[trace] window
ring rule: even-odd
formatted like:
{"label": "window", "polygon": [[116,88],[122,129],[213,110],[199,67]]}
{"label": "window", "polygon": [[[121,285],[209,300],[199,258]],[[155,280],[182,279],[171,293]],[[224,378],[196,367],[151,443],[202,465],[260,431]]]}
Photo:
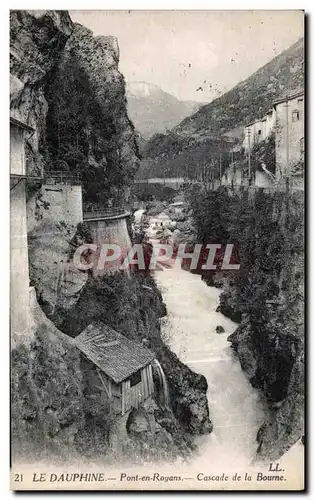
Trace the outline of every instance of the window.
{"label": "window", "polygon": [[131,376],[130,381],[130,385],[131,387],[136,385],[140,383],[142,379],[141,376],[141,371],[138,371]]}
{"label": "window", "polygon": [[303,154],[304,154],[304,137],[300,139],[300,153]]}
{"label": "window", "polygon": [[292,113],[292,122],[296,122],[300,120],[300,111],[298,110],[294,110]]}
{"label": "window", "polygon": [[260,130],[258,130],[258,135],[261,135],[262,131]]}

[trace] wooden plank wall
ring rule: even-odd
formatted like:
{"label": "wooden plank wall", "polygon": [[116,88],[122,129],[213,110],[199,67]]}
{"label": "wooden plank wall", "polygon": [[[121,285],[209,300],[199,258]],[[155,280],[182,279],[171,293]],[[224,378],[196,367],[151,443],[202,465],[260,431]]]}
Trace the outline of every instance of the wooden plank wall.
{"label": "wooden plank wall", "polygon": [[122,415],[127,411],[133,408],[138,408],[140,404],[153,394],[154,388],[152,373],[152,369],[151,364],[141,370],[141,382],[136,385],[131,387],[130,382],[130,378],[122,383]]}

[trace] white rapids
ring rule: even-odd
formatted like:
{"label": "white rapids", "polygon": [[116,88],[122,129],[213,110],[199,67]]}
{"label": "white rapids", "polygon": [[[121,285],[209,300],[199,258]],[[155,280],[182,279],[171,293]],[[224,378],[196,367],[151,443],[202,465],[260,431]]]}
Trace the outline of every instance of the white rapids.
{"label": "white rapids", "polygon": [[[263,404],[258,393],[249,382],[226,338],[236,329],[236,324],[216,311],[219,301],[220,291],[205,284],[200,277],[180,269],[169,269],[165,269],[154,274],[168,311],[167,319],[162,326],[162,333],[169,346],[178,356],[185,363],[194,371],[203,374],[207,380],[210,417],[213,423],[214,430],[210,435],[199,438],[199,456],[194,460],[214,460],[215,468],[224,468],[227,460],[229,466],[241,466],[251,465],[257,449],[256,435],[259,428],[265,419]],[[216,333],[216,328],[220,324],[226,332],[220,334]]]}
{"label": "white rapids", "polygon": [[145,212],[145,209],[138,209],[138,210],[134,212],[134,220],[135,224],[140,224],[141,220],[142,217]]}

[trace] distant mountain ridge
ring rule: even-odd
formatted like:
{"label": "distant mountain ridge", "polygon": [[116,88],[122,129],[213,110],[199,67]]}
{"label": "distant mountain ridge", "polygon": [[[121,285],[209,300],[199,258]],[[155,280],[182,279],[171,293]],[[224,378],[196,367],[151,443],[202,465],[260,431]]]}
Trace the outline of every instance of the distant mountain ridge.
{"label": "distant mountain ridge", "polygon": [[145,82],[135,81],[126,83],[127,106],[129,115],[136,129],[146,140],[156,133],[163,133],[177,125],[185,118],[196,111],[201,104],[193,101],[181,101],[174,96],[162,90],[159,86]]}

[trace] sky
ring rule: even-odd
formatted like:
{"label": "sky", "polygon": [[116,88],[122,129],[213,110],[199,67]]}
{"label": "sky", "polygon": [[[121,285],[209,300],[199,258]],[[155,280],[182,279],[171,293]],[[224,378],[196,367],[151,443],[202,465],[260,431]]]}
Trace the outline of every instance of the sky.
{"label": "sky", "polygon": [[303,34],[303,11],[282,10],[266,11],[261,10],[243,11],[238,10],[230,11],[84,11],[70,11],[72,21],[80,23],[91,29],[96,35],[114,35],[119,39],[120,57],[119,69],[124,74],[126,81],[142,81],[160,86],[163,90],[172,94],[181,100],[208,102],[230,89],[298,40]]}

